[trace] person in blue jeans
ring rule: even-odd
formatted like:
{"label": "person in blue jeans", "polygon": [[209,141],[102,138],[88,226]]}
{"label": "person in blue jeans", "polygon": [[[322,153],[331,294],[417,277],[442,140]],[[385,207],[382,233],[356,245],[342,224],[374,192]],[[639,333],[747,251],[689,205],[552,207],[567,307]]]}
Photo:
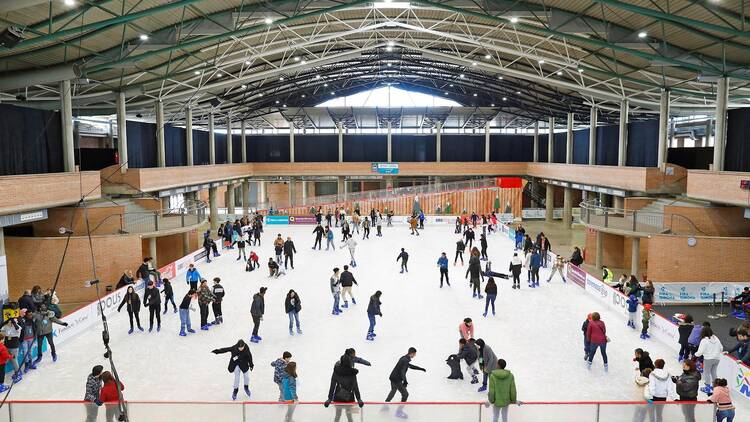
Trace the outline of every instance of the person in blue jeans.
{"label": "person in blue jeans", "polygon": [[295,322],[298,335],[303,333],[300,327],[300,323],[298,314],[301,310],[301,301],[297,293],[293,290],[289,290],[285,300],[285,312],[287,313],[289,320],[289,334],[294,335],[293,327]]}
{"label": "person in blue jeans", "polygon": [[604,323],[600,318],[600,314],[594,311],[591,315],[591,320],[587,326],[586,337],[589,342],[588,357],[588,367],[590,368],[597,349],[601,350],[605,371],[608,369],[608,360],[606,352],[607,339],[606,332],[606,327]]}
{"label": "person in blue jeans", "polygon": [[713,403],[717,406],[716,421],[719,422],[733,422],[735,415],[735,408],[731,399],[731,394],[727,386],[728,384],[726,379],[716,378],[713,383],[713,390],[712,394],[708,399],[709,402]]}
{"label": "person in blue jeans", "polygon": [[536,248],[532,249],[532,254],[530,258],[531,285],[531,287],[539,287],[539,272],[541,265],[541,257],[538,252]]}
{"label": "person in blue jeans", "polygon": [[190,289],[183,299],[179,307],[179,313],[181,328],[179,335],[181,336],[185,336],[189,333],[196,333],[191,327],[190,315],[191,307],[191,302],[193,299],[197,299],[197,290]]}
{"label": "person in blue jeans", "polygon": [[326,250],[328,250],[332,247],[335,252],[334,235],[333,230],[331,230],[329,226],[326,229],[326,234],[327,246]]}
{"label": "person in blue jeans", "polygon": [[449,287],[450,286],[448,274],[448,259],[446,254],[447,253],[443,252],[437,262],[440,272],[440,288],[444,287],[443,286],[443,277]]}
{"label": "person in blue jeans", "polygon": [[485,288],[486,298],[485,308],[483,316],[487,316],[488,308],[491,304],[492,314],[495,315],[495,302],[497,295],[497,286],[495,282],[493,277],[489,277]]}
{"label": "person in blue jeans", "polygon": [[376,335],[374,329],[376,322],[375,316],[378,315],[382,318],[382,313],[380,309],[381,304],[380,299],[382,292],[378,290],[372,297],[371,295],[370,301],[368,305],[367,312],[369,323],[368,333],[366,339],[372,341]]}

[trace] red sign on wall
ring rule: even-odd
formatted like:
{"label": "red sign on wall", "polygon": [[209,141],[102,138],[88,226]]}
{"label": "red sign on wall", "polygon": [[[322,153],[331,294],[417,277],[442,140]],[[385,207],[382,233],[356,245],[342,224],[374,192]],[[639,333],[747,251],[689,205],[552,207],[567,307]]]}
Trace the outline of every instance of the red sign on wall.
{"label": "red sign on wall", "polygon": [[503,188],[521,188],[523,187],[522,183],[522,179],[517,177],[497,177],[496,180],[496,186]]}

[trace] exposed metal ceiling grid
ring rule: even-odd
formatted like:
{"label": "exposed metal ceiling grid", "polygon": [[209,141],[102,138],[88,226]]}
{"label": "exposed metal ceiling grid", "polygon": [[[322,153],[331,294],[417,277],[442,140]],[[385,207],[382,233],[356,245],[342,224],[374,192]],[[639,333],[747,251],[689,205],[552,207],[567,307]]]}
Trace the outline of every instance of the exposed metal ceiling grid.
{"label": "exposed metal ceiling grid", "polygon": [[[285,102],[291,107],[305,107],[330,97],[330,93],[349,94],[390,83],[438,95],[455,83],[449,96],[467,105],[494,105],[508,115],[511,124],[525,124],[546,114],[561,117],[570,110],[588,119],[580,109],[595,103],[601,107],[604,121],[616,118],[619,100],[627,98],[636,112],[653,110],[662,87],[671,89],[674,110],[710,108],[714,100],[714,78],[726,73],[732,77],[730,96],[733,106],[745,105],[750,97],[750,40],[741,0],[724,0],[719,5],[698,0],[551,0],[494,0],[479,2],[464,0],[411,1],[411,9],[379,9],[372,2],[203,0],[90,0],[71,10],[60,1],[23,8],[23,0],[17,1],[18,10],[5,11],[0,28],[11,24],[26,26],[26,41],[11,49],[0,49],[0,80],[14,69],[28,70],[78,60],[93,83],[75,87],[74,110],[81,114],[111,113],[114,107],[111,91],[126,90],[129,111],[150,115],[154,98],[162,98],[171,121],[179,121],[187,103],[204,116],[218,96],[221,102],[215,111],[263,122],[262,115],[279,110]],[[54,83],[22,88],[29,105],[50,108],[57,87]],[[0,100],[14,103],[19,88],[0,92]],[[293,118],[302,128],[312,124],[304,117]],[[262,22],[267,16],[276,21],[270,26]],[[151,37],[144,43],[137,38],[146,33]],[[643,30],[649,34],[642,40],[636,34]]]}

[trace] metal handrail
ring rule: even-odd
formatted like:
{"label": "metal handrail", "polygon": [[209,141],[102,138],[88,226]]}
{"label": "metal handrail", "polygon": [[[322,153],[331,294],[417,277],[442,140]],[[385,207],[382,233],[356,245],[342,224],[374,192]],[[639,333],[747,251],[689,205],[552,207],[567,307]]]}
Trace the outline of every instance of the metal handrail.
{"label": "metal handrail", "polygon": [[[426,194],[467,189],[473,189],[497,186],[495,178],[485,178],[483,179],[477,179],[436,184],[429,184],[414,186],[409,186],[391,189],[382,189],[341,194],[323,195],[304,198],[292,207],[305,207],[339,203],[343,202],[376,200],[387,199],[401,196]],[[277,209],[284,208],[291,208],[292,204],[283,204],[279,202],[273,202],[270,201],[258,203],[253,207],[259,210],[267,210],[271,208]]]}
{"label": "metal handrail", "polygon": [[[186,224],[185,215],[198,215],[196,225],[206,219],[206,215],[207,203],[200,201],[191,201],[195,204],[187,207],[181,207],[169,208],[151,211],[142,211],[119,213],[109,215],[100,221],[91,231],[92,234],[107,221],[112,218],[116,217],[120,218],[120,225],[119,234],[125,234],[133,232],[141,233],[144,232],[159,231],[160,219],[170,215],[182,217],[180,227],[185,227],[192,224]],[[142,215],[144,220],[153,221],[153,228],[147,224],[146,230],[140,230],[134,227],[128,227],[126,216],[134,216],[137,218]]]}
{"label": "metal handrail", "polygon": [[[650,211],[631,210],[623,208],[607,207],[599,205],[597,200],[584,201],[579,204],[581,211],[581,221],[587,224],[634,232],[657,233],[661,234],[666,233],[695,235],[697,233],[708,235],[701,230],[686,216],[673,213],[662,213]],[[682,230],[674,230],[678,222],[689,226],[689,232],[684,234]],[[596,224],[602,220],[604,224]],[[667,214],[669,218],[665,221]]]}

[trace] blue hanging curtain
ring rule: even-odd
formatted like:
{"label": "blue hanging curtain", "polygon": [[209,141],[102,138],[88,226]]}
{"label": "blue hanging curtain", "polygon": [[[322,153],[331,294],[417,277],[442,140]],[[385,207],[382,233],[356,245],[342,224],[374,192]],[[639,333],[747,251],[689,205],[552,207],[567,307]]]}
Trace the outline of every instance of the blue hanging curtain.
{"label": "blue hanging curtain", "polygon": [[725,151],[725,156],[724,169],[727,171],[750,171],[750,109],[742,108],[742,109],[729,110],[727,122],[727,139]]}
{"label": "blue hanging curtain", "polygon": [[[485,158],[485,134],[441,134],[441,161],[450,162],[482,162]],[[435,139],[434,135],[431,139]]]}
{"label": "blue hanging curtain", "polygon": [[590,129],[585,129],[574,131],[573,136],[573,164],[588,164],[589,152],[589,145]]}
{"label": "blue hanging curtain", "polygon": [[128,154],[128,166],[131,168],[148,168],[157,167],[156,129],[156,124],[144,122],[126,121],[126,127]]}
{"label": "blue hanging curtain", "polygon": [[299,134],[294,137],[295,147],[295,162],[338,162],[338,134],[319,135],[315,134]]}
{"label": "blue hanging curtain", "polygon": [[289,139],[289,135],[250,135],[247,137],[248,145],[248,162],[290,162]]}
{"label": "blue hanging curtain", "polygon": [[172,126],[171,124],[165,124],[164,130],[165,132],[165,158],[166,166],[185,166],[187,163],[187,154],[185,129]]}
{"label": "blue hanging curtain", "polygon": [[383,162],[387,161],[387,136],[374,134],[344,134],[343,139],[344,151],[343,158],[345,162]]}
{"label": "blue hanging curtain", "polygon": [[0,175],[10,175],[60,172],[64,170],[63,163],[61,118],[59,113],[9,105],[0,105]]}
{"label": "blue hanging curtain", "polygon": [[627,156],[626,165],[640,167],[655,167],[658,159],[658,120],[632,122],[628,124],[628,135]]}
{"label": "blue hanging curtain", "polygon": [[431,135],[392,134],[392,158],[394,162],[432,162],[436,161],[436,135]]}

